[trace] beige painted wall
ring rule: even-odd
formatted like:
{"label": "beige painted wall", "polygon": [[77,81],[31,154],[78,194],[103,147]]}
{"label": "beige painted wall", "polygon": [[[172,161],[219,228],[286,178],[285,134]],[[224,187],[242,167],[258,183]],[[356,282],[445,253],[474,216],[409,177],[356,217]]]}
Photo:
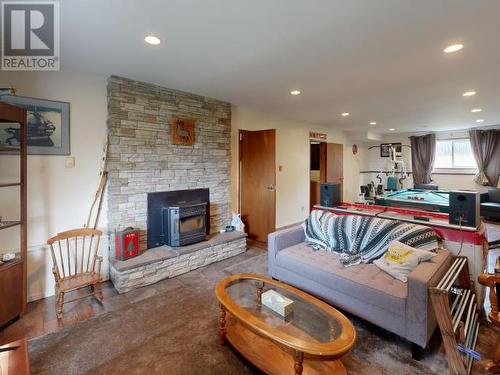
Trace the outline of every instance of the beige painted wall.
{"label": "beige painted wall", "polygon": [[[343,132],[330,128],[304,122],[298,122],[234,106],[232,111],[232,207],[234,212],[239,212],[238,203],[238,183],[239,179],[238,172],[238,130],[255,130],[276,129],[276,228],[300,222],[309,214],[310,154],[309,131],[314,131],[328,134],[327,142],[344,144],[344,199],[352,200],[357,189],[350,188],[355,184],[359,185],[359,160],[351,154],[351,144],[347,140]],[[282,172],[278,169],[281,164]]]}
{"label": "beige painted wall", "polygon": [[[53,279],[49,252],[45,245],[47,239],[58,232],[83,225],[94,193],[97,186],[102,149],[106,136],[106,125],[107,107],[105,78],[60,72],[2,72],[0,78],[0,87],[8,87],[12,84],[18,91],[18,95],[70,102],[70,121],[71,155],[75,157],[75,168],[65,168],[65,156],[41,156],[33,155],[28,157],[28,295],[30,300],[36,299],[53,294]],[[3,190],[0,196],[0,214],[5,220],[16,217],[18,213],[18,191],[14,188],[10,188],[7,194]],[[0,156],[0,181],[9,181],[17,178],[18,168],[17,158],[9,156]],[[0,231],[0,253],[18,249],[18,228]],[[107,240],[101,247],[106,263],[102,273],[107,276]],[[102,214],[99,228],[106,228],[106,215]]]}

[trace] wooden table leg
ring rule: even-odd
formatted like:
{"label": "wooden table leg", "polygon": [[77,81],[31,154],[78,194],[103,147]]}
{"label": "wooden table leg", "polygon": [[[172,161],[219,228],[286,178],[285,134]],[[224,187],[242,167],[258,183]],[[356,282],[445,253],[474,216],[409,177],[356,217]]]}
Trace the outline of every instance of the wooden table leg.
{"label": "wooden table leg", "polygon": [[224,346],[226,339],[226,311],[222,304],[220,304],[219,307],[219,334],[220,344]]}
{"label": "wooden table leg", "polygon": [[303,370],[303,353],[299,351],[296,351],[295,354],[295,366],[294,364],[295,375],[301,375]]}
{"label": "wooden table leg", "polygon": [[490,360],[483,363],[483,367],[484,367],[486,372],[489,373],[496,373],[500,372],[500,336],[497,340],[493,358],[493,360]]}
{"label": "wooden table leg", "polygon": [[264,283],[259,283],[256,288],[257,290],[257,292],[256,301],[258,305],[261,305],[261,298],[264,285]]}

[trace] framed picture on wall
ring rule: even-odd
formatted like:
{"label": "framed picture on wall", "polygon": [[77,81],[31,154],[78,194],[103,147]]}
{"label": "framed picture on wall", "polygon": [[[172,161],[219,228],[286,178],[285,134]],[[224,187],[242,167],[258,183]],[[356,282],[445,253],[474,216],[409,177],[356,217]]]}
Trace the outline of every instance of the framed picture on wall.
{"label": "framed picture on wall", "polygon": [[[28,144],[27,153],[33,155],[70,155],[70,104],[66,102],[55,101],[33,98],[7,95],[1,97],[0,100],[17,106],[26,109],[28,130],[27,134]],[[13,146],[18,145],[20,137],[19,131],[19,127],[3,124],[0,128],[0,145]]]}
{"label": "framed picture on wall", "polygon": [[402,151],[402,144],[400,143],[384,143],[380,144],[380,157],[390,157],[391,155],[391,147],[395,147],[394,148],[396,152],[396,156],[400,156]]}

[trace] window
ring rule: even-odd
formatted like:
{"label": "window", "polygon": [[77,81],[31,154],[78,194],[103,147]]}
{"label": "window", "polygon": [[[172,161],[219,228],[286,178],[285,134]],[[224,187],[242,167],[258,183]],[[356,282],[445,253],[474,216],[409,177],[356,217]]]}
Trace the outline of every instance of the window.
{"label": "window", "polygon": [[434,168],[477,168],[476,163],[471,148],[469,139],[463,139],[441,140],[436,141],[436,154]]}

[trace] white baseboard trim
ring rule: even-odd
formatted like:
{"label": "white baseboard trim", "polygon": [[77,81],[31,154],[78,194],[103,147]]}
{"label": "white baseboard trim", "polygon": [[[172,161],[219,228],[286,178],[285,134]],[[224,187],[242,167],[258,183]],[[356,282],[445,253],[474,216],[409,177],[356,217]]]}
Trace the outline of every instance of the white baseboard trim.
{"label": "white baseboard trim", "polygon": [[46,292],[31,294],[33,295],[28,295],[27,300],[28,303],[38,300],[53,296],[55,292],[51,291],[46,291]]}

